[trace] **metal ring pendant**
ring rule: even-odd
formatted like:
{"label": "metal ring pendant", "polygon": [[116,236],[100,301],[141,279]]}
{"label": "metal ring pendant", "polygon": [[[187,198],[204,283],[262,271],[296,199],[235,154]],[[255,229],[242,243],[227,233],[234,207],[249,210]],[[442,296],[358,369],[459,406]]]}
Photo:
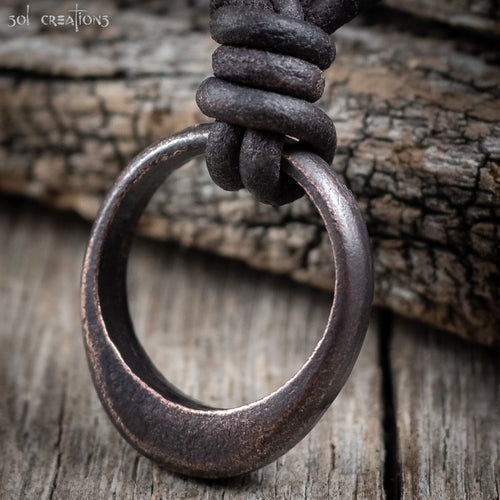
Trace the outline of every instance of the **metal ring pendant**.
{"label": "metal ring pendant", "polygon": [[126,290],[126,270],[129,251],[138,220],[152,195],[169,174],[205,149],[210,126],[201,125],[184,131],[151,147],[134,159],[112,188],[94,224],[84,262],[82,278],[82,318],[85,347],[93,380],[101,401],[111,420],[125,438],[140,452],[173,471],[199,477],[226,477],[238,475],[266,465],[287,451],[306,435],[335,398],[349,375],[361,347],[367,327],[373,290],[372,266],[366,228],[352,195],[326,163],[316,155],[305,151],[285,151],[283,169],[304,188],[322,216],[332,244],[335,270],[335,285],[333,302],[325,332],[307,361],[296,374],[276,391],[253,403],[232,409],[214,409],[192,400],[174,387],[159,373],[136,338],[129,312]]}

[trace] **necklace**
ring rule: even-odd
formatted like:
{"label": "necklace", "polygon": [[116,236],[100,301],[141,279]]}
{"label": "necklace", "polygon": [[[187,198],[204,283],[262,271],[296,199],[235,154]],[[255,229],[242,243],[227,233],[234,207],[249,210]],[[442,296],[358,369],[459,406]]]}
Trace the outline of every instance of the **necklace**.
{"label": "necklace", "polygon": [[[366,333],[373,292],[373,275],[367,230],[352,194],[330,168],[337,140],[332,120],[310,102],[320,97],[323,83],[321,71],[330,65],[336,52],[328,33],[358,14],[357,2],[327,1],[269,0],[234,1],[213,0],[211,4],[211,34],[222,45],[213,55],[215,77],[202,82],[196,99],[202,111],[218,120],[212,125],[200,125],[187,129],[146,149],[129,164],[111,189],[94,223],[82,271],[82,319],[85,347],[93,381],[104,408],[119,431],[137,450],[173,471],[200,477],[224,477],[238,475],[262,467],[290,449],[309,432],[342,388],[354,364]],[[153,193],[172,172],[194,157],[205,153],[212,180],[225,189],[247,188],[259,201],[276,205],[288,203],[305,193],[317,208],[326,226],[334,257],[335,278],[334,297],[327,326],[313,353],[295,376],[271,394],[251,404],[231,409],[210,408],[181,393],[157,371],[134,334],[126,292],[126,271],[128,255],[137,222]]]}

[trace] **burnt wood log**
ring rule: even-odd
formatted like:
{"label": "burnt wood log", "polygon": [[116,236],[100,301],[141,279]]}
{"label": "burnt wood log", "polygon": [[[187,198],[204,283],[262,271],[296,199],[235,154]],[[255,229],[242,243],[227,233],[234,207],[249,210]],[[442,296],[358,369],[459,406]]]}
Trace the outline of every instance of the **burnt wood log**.
{"label": "burnt wood log", "polygon": [[[499,249],[500,181],[500,71],[492,43],[484,39],[466,38],[434,25],[424,38],[421,24],[414,30],[396,16],[382,25],[365,20],[344,28],[336,36],[338,59],[326,73],[326,90],[320,104],[335,121],[340,143],[334,166],[343,176],[361,204],[372,237],[376,274],[376,303],[485,344],[500,345],[500,253]],[[30,26],[8,27],[7,21],[1,23],[0,68],[0,189],[36,198],[56,207],[73,209],[91,220],[115,177],[133,155],[150,142],[206,119],[197,109],[194,97],[199,83],[210,74],[210,56],[216,46],[207,35],[207,9],[181,9],[161,14],[145,6],[118,9],[113,3],[86,3],[86,9],[94,15],[107,14],[111,20],[110,27],[83,27],[77,34],[72,26],[45,27],[39,21],[42,12],[62,12],[56,1],[32,5]],[[326,289],[331,289],[330,260],[326,233],[313,207],[305,199],[279,209],[257,204],[246,192],[226,193],[213,186],[201,160],[181,172],[161,190],[150,205],[141,227],[142,234],[201,248]],[[2,19],[6,20],[12,8],[2,7]]]}

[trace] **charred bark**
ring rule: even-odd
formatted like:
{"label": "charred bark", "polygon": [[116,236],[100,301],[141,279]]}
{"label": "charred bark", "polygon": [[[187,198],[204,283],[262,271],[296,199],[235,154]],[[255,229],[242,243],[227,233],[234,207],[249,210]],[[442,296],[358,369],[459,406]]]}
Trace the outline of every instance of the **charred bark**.
{"label": "charred bark", "polygon": [[[421,22],[413,31],[407,17],[396,17],[382,25],[360,21],[337,33],[338,59],[326,73],[327,86],[320,104],[336,123],[340,146],[333,166],[343,175],[361,205],[372,237],[376,274],[376,303],[479,342],[500,344],[500,162],[500,75],[497,56],[488,39],[465,38],[434,24],[424,37]],[[114,178],[134,154],[151,142],[200,121],[207,121],[196,107],[194,96],[199,83],[210,74],[210,56],[215,46],[204,29],[208,24],[205,9],[181,9],[165,14],[148,12],[147,6],[118,9],[113,3],[87,3],[88,11],[110,15],[109,28],[90,27],[75,34],[74,27],[42,27],[39,22],[41,10],[58,12],[56,2],[32,6],[32,25],[10,29],[2,22],[0,53],[0,189],[36,198],[57,207],[72,208],[91,220]],[[286,274],[295,279],[325,288],[331,287],[329,247],[323,227],[313,207],[305,200],[278,209],[256,204],[246,192],[226,193],[213,186],[201,161],[184,170],[155,196],[141,227],[143,234],[173,240],[241,260],[255,267]]]}

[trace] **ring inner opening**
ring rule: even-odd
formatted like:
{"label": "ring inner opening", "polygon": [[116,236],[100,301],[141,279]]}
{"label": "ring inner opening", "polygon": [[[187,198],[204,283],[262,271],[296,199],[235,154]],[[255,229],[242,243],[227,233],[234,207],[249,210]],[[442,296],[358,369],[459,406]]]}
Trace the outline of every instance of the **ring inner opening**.
{"label": "ring inner opening", "polygon": [[[232,408],[253,402],[276,390],[297,372],[308,358],[323,333],[332,302],[332,293],[295,282],[286,277],[255,270],[240,262],[174,244],[136,238],[133,245],[128,268],[128,291],[130,311],[138,338],[154,364],[167,380],[190,397],[216,408]],[[262,250],[262,260],[273,253],[273,243],[264,241],[268,232],[274,230],[280,245],[288,248],[287,238],[296,236],[292,228],[280,221],[275,208],[259,205],[250,212],[248,206],[254,203],[246,193],[225,193],[206,179],[206,196],[224,204],[225,220],[231,222],[231,211],[240,218],[236,223],[226,222],[208,212],[206,202],[188,198],[196,196],[187,189],[186,178],[205,175],[202,162],[192,162],[172,175],[153,198],[142,221],[142,231],[160,238],[164,222],[147,214],[158,213],[160,203],[169,214],[171,231],[186,231],[179,239],[184,242],[220,252],[224,245],[236,238],[234,253],[241,246],[241,259],[246,244],[268,245]],[[244,235],[245,217],[253,217],[254,240]],[[309,255],[290,255],[289,259],[305,262],[314,258],[314,252]],[[186,196],[186,204],[192,208],[184,210],[173,196]],[[315,247],[297,244],[297,252],[313,251]],[[333,256],[330,262],[315,264],[324,265],[325,273],[333,270]],[[258,266],[258,255],[252,252],[247,259]],[[279,258],[267,267],[283,265]],[[330,278],[333,288],[333,276],[325,277],[325,289]],[[275,221],[276,228],[269,228],[271,219]]]}

